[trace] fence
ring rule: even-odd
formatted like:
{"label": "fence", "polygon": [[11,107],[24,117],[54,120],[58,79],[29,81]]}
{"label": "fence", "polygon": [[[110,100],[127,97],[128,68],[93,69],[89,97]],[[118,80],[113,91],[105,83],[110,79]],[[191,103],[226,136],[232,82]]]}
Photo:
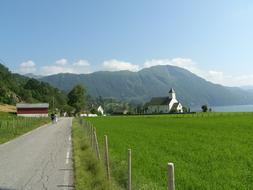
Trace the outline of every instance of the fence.
{"label": "fence", "polygon": [[27,130],[25,129],[35,126],[33,125],[38,125],[43,124],[44,118],[22,118],[14,117],[10,117],[8,118],[4,118],[0,120],[0,136],[12,135],[16,135],[23,130]]}
{"label": "fence", "polygon": [[[96,128],[89,122],[85,121],[82,119],[80,119],[80,125],[84,127],[86,132],[86,134],[90,142],[90,145],[93,151],[94,151],[96,155],[98,160],[102,161],[101,158],[100,150],[96,132]],[[109,183],[110,185],[111,179],[110,163],[109,156],[109,150],[108,139],[107,135],[104,135],[104,161],[106,172],[106,176]],[[167,190],[175,190],[175,185],[174,168],[174,164],[172,163],[168,163],[167,169],[168,171],[168,181]],[[127,190],[132,190],[132,150],[130,149],[128,149],[127,160],[128,158],[128,173]]]}
{"label": "fence", "polygon": [[[253,112],[204,112],[196,112],[194,113],[186,113],[170,114],[157,114],[160,116],[164,116],[172,118],[194,118],[211,117],[216,117],[231,116],[231,117],[240,115],[251,116],[253,115]],[[153,116],[152,114],[149,116]],[[150,115],[146,115],[147,117]],[[143,116],[145,116],[144,114]]]}

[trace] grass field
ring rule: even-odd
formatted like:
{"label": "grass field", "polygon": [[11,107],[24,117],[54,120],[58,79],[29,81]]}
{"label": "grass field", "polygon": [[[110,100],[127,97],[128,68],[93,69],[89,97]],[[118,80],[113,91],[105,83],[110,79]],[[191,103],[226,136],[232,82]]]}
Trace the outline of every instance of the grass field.
{"label": "grass field", "polygon": [[47,118],[29,118],[17,117],[14,113],[10,113],[0,112],[0,144],[1,144],[10,140],[29,131],[38,127],[49,122],[50,120]]}
{"label": "grass field", "polygon": [[213,190],[252,189],[253,181],[253,113],[213,113],[215,114],[195,115],[186,115],[138,116],[123,116],[107,117],[87,118],[97,130],[100,146],[103,147],[103,136],[107,133],[109,140],[110,153],[112,169],[112,174],[115,178],[122,186],[126,186],[127,177],[127,149],[131,147],[133,158],[133,179],[134,189],[160,190],[166,189],[167,179],[167,163],[172,161],[175,165],[175,173],[176,189],[180,190],[207,189]]}

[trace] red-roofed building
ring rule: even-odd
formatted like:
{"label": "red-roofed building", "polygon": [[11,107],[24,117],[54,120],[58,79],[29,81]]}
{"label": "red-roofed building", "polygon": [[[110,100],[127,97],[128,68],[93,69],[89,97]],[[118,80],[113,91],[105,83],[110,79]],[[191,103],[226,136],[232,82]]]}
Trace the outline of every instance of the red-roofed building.
{"label": "red-roofed building", "polygon": [[49,104],[47,103],[43,103],[29,104],[21,103],[16,105],[17,111],[17,116],[32,117],[48,117]]}

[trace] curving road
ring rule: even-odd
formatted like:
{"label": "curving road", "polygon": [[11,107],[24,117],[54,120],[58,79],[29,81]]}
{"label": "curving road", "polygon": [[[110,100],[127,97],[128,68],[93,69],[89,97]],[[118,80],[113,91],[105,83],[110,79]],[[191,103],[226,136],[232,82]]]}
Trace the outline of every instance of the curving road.
{"label": "curving road", "polygon": [[74,189],[73,182],[73,172],[71,156],[71,132],[72,118],[63,118],[56,124],[43,126],[7,143],[0,145],[0,190],[69,190]]}

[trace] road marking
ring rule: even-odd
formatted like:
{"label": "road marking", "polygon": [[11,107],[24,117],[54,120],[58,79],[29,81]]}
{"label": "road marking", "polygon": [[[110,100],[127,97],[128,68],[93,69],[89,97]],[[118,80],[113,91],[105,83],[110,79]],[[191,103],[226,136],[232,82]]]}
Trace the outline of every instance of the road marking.
{"label": "road marking", "polygon": [[[64,174],[64,184],[69,185],[70,185],[70,171],[65,171]],[[66,159],[66,164],[69,164],[71,157],[70,152],[71,154],[71,147],[69,147],[67,148]],[[69,138],[71,141],[71,136]]]}
{"label": "road marking", "polygon": [[63,178],[64,182],[64,185],[67,185],[68,187],[69,183],[69,173],[70,172],[66,171],[64,173],[64,180]]}
{"label": "road marking", "polygon": [[69,164],[70,155],[70,151],[67,151],[66,160],[66,164]]}
{"label": "road marking", "polygon": [[71,136],[69,136],[69,141],[71,141]]}

